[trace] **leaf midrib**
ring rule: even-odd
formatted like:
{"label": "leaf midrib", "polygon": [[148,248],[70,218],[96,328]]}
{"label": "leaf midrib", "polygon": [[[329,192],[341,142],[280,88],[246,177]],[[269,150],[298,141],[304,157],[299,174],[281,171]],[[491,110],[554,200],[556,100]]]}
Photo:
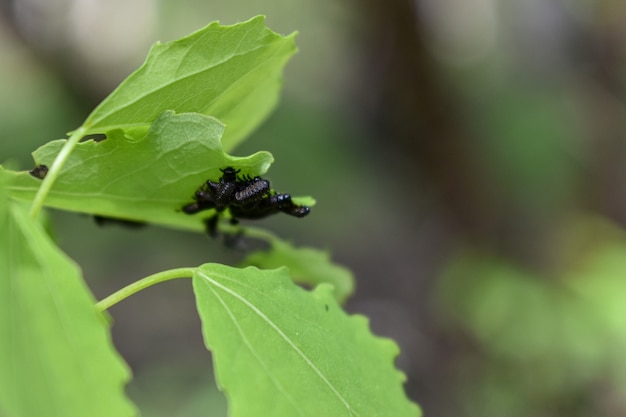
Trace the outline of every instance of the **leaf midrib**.
{"label": "leaf midrib", "polygon": [[[92,122],[88,128],[90,132],[102,130],[110,130],[129,126],[126,124],[108,125],[98,126],[99,123],[121,111],[128,109],[150,96],[164,89],[168,86],[178,83],[186,79],[216,68],[227,63],[234,58],[250,54],[260,49],[274,46],[273,45],[260,45],[247,51],[238,53],[233,53],[226,58],[207,68],[187,74],[178,78],[171,82],[165,84],[161,84],[157,87],[144,93],[133,100],[128,102],[123,107],[115,107],[109,112],[104,114],[96,120]],[[250,73],[256,70],[268,60],[266,59],[261,63],[257,64],[248,71],[241,77],[229,85],[229,87],[213,98],[210,102],[205,105],[205,109],[198,109],[198,112],[201,112],[210,106],[235,84]],[[135,122],[132,126],[139,126],[150,125],[149,121],[144,122]]]}

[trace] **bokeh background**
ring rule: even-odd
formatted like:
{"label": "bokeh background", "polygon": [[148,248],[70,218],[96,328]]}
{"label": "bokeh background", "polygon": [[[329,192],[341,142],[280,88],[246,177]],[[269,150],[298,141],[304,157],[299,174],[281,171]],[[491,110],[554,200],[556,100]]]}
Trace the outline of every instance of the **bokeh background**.
{"label": "bokeh background", "polygon": [[[626,3],[619,0],[62,0],[0,0],[0,161],[30,170],[30,151],[50,140],[66,136],[127,75],[142,62],[152,42],[176,39],[216,19],[227,25],[264,13],[271,29],[284,34],[297,30],[300,51],[288,65],[282,102],[273,115],[237,152],[242,155],[266,148],[277,158],[268,176],[279,190],[316,197],[318,203],[305,221],[284,216],[266,220],[262,224],[299,244],[330,249],[335,260],[354,270],[358,288],[346,309],[368,315],[375,333],[394,338],[403,350],[396,363],[407,375],[406,393],[421,405],[427,417],[571,417],[626,417],[626,40]],[[190,283],[178,279],[149,289],[112,308],[114,341],[136,375],[128,390],[147,417],[226,416],[225,400],[214,386],[209,355],[204,349]],[[98,226],[87,216],[54,212],[54,232],[62,247],[78,262],[97,297],[101,298],[136,279],[161,270],[213,261],[235,264],[243,255],[203,236],[151,227],[138,231]]]}

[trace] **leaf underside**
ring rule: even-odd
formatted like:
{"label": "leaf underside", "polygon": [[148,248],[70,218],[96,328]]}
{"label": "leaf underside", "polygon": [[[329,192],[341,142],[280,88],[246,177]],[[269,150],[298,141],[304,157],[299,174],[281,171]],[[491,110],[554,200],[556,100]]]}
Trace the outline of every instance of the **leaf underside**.
{"label": "leaf underside", "polygon": [[[88,117],[81,128],[81,134],[104,133],[107,139],[97,142],[88,140],[76,145],[43,203],[56,208],[198,231],[204,229],[203,220],[212,215],[210,210],[190,217],[181,212],[183,206],[192,202],[195,191],[208,180],[217,181],[221,175],[220,169],[230,166],[241,170],[240,175],[260,175],[266,172],[273,159],[267,151],[240,158],[231,156],[224,152],[231,149],[263,121],[277,103],[283,67],[295,51],[295,35],[281,36],[266,28],[263,15],[229,27],[215,22],[184,38],[153,46],[144,64],[119,85]],[[11,197],[32,201],[41,182],[24,172],[11,174]],[[57,140],[44,145],[33,154],[37,166],[45,165],[49,168],[67,141]]]}
{"label": "leaf underside", "polygon": [[213,353],[218,383],[228,397],[231,417],[284,416],[368,416],[395,416],[408,417],[421,415],[419,408],[405,397],[402,386],[404,375],[393,367],[393,359],[398,353],[397,345],[390,340],[377,338],[371,334],[367,320],[361,316],[347,316],[336,303],[331,286],[322,284],[310,293],[293,284],[286,268],[265,271],[252,267],[238,269],[216,264],[206,264],[199,268],[193,280],[195,292],[206,344]]}
{"label": "leaf underside", "polygon": [[[274,159],[269,152],[259,152],[247,157],[232,157],[222,150],[220,140],[224,126],[216,119],[196,113],[178,114],[169,111],[162,114],[155,122],[146,136],[137,141],[124,137],[120,131],[114,132],[105,140],[98,142],[90,140],[78,144],[54,185],[46,200],[46,205],[62,209],[146,222],[181,228],[202,230],[201,216],[207,217],[209,213],[190,216],[180,211],[184,205],[193,201],[193,193],[208,179],[217,180],[222,174],[219,169],[230,165],[241,170],[241,175],[259,175],[265,172]],[[11,193],[14,197],[28,200],[33,198],[41,181],[24,172],[12,173]],[[50,165],[66,140],[57,140],[49,143],[38,149],[33,155],[37,165]]]}
{"label": "leaf underside", "polygon": [[245,22],[229,26],[224,26],[214,22],[187,37],[162,44],[158,43],[152,47],[143,65],[121,83],[89,116],[83,124],[88,133],[107,133],[115,129],[132,130],[137,134],[147,131],[152,122],[165,110],[173,110],[179,113],[196,112],[215,117],[229,126],[222,142],[225,150],[231,150],[266,118],[277,102],[281,86],[282,70],[288,60],[295,52],[295,33],[288,36],[277,35],[265,26],[263,16],[258,16]]}

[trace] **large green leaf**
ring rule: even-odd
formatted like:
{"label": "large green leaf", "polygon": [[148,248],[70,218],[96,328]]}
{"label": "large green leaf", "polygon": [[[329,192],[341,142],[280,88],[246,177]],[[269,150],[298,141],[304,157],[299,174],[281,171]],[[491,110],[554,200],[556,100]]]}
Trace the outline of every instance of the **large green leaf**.
{"label": "large green leaf", "polygon": [[290,276],[297,282],[313,287],[323,283],[333,284],[335,297],[339,303],[343,303],[354,290],[354,279],[350,270],[331,261],[329,252],[313,248],[297,248],[285,241],[273,238],[270,242],[270,249],[251,253],[242,263],[246,265],[251,265],[266,269],[274,269],[285,265],[289,270]]}
{"label": "large green leaf", "polygon": [[[217,180],[221,175],[220,168],[231,166],[241,169],[241,175],[258,175],[265,172],[273,160],[269,152],[260,152],[245,158],[233,157],[223,152],[220,139],[224,126],[214,118],[195,113],[178,114],[168,111],[159,116],[144,139],[135,141],[123,136],[120,131],[111,132],[108,139],[98,142],[90,140],[78,144],[54,185],[45,202],[49,206],[62,209],[149,222],[183,228],[202,229],[201,215],[191,216],[181,213],[181,206],[191,202],[196,189],[208,179]],[[32,199],[41,181],[24,172],[12,174],[11,192],[14,197],[28,200]],[[36,164],[50,166],[66,140],[59,140],[48,143],[33,153]]]}
{"label": "large green leaf", "polygon": [[0,255],[0,414],[4,417],[122,417],[136,415],[135,409],[123,393],[124,384],[129,378],[129,371],[113,348],[105,318],[95,309],[95,301],[81,279],[79,270],[49,239],[41,227],[27,216],[23,207],[15,202],[9,203],[0,186]]}
{"label": "large green leaf", "polygon": [[418,407],[406,398],[402,386],[404,375],[393,367],[393,359],[398,353],[397,345],[389,340],[374,337],[369,330],[367,320],[361,316],[347,316],[336,303],[331,285],[322,284],[311,293],[293,284],[286,268],[267,271],[252,267],[238,269],[216,264],[205,264],[196,271],[193,281],[206,344],[213,353],[218,383],[229,398],[230,417],[286,416],[327,416],[408,417],[421,415]]}
{"label": "large green leaf", "polygon": [[258,16],[246,22],[230,26],[223,26],[216,22],[184,38],[162,44],[158,43],[153,46],[144,64],[132,74],[91,113],[82,126],[87,129],[86,133],[106,133],[115,129],[132,130],[136,137],[147,130],[153,121],[166,110],[173,110],[179,113],[196,112],[216,117],[229,126],[223,142],[225,150],[230,150],[263,120],[276,104],[281,85],[281,73],[286,62],[295,51],[295,35],[281,36],[265,27],[263,16]]}

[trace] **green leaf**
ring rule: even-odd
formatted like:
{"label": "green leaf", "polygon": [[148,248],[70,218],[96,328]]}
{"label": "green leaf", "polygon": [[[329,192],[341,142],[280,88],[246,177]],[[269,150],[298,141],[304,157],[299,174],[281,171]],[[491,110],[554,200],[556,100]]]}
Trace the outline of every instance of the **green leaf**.
{"label": "green leaf", "polygon": [[[225,127],[216,119],[196,113],[178,114],[169,111],[162,114],[154,123],[147,135],[139,141],[133,141],[123,136],[120,131],[112,132],[108,139],[99,142],[87,141],[78,143],[44,203],[49,206],[62,209],[198,230],[202,229],[201,216],[207,217],[210,213],[191,216],[181,212],[181,207],[193,201],[192,197],[196,189],[208,179],[216,180],[222,175],[219,169],[229,165],[241,169],[241,175],[259,175],[265,172],[274,159],[269,152],[259,152],[247,157],[233,157],[223,152],[219,139]],[[32,199],[41,182],[25,172],[13,175],[11,190],[12,196],[23,199]],[[33,153],[37,165],[50,165],[66,140],[59,140],[48,143]]]}
{"label": "green leaf", "polygon": [[282,70],[287,61],[295,52],[295,33],[285,37],[274,33],[265,26],[263,16],[258,16],[246,22],[230,26],[223,26],[215,22],[184,38],[162,44],[158,43],[153,46],[144,64],[132,74],[91,113],[84,123],[88,134],[108,132],[115,129],[132,130],[135,137],[139,137],[164,110],[173,110],[179,113],[196,112],[216,117],[229,127],[223,140],[224,149],[230,150],[264,120],[276,104],[281,86]]}
{"label": "green leaf", "polygon": [[243,261],[243,265],[252,265],[264,269],[273,269],[285,266],[289,269],[290,276],[297,282],[314,287],[322,283],[331,284],[334,288],[333,292],[338,302],[343,303],[354,290],[354,279],[350,270],[332,262],[328,252],[313,248],[297,248],[285,241],[278,239],[272,239],[270,249],[266,251],[259,251],[252,253]]}
{"label": "green leaf", "polygon": [[374,337],[369,330],[367,319],[361,316],[347,316],[336,303],[331,286],[323,284],[310,293],[292,283],[286,268],[268,271],[253,268],[238,269],[216,264],[205,264],[198,269],[193,279],[198,308],[202,322],[206,345],[213,353],[218,383],[228,397],[231,417],[286,416],[327,416],[408,417],[421,415],[418,407],[406,398],[402,386],[405,376],[393,367],[393,359],[398,353],[398,347],[393,341]]}
{"label": "green leaf", "polygon": [[95,309],[95,301],[81,279],[78,268],[52,243],[39,224],[30,219],[21,205],[7,200],[4,186],[0,186],[0,285],[0,415],[7,417],[111,417],[135,416],[135,409],[123,393],[124,384],[129,378],[129,371],[112,346],[106,319]]}

